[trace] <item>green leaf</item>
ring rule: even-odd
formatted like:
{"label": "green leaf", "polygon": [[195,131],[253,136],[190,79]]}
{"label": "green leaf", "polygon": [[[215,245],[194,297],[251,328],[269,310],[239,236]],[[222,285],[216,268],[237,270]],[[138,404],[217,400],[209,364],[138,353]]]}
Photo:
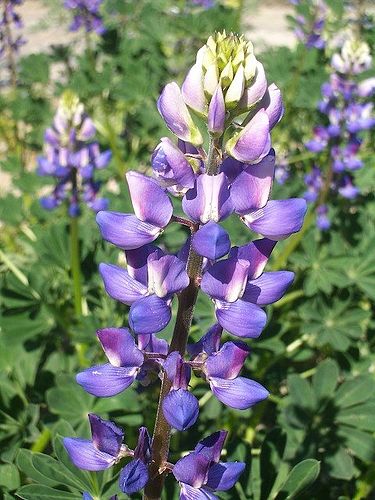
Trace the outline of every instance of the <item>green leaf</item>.
{"label": "green leaf", "polygon": [[347,407],[355,405],[368,400],[374,394],[375,386],[373,377],[368,375],[362,375],[346,381],[341,385],[337,391],[335,398],[335,402],[337,406],[346,408]]}
{"label": "green leaf", "polygon": [[315,373],[312,379],[312,386],[316,396],[319,401],[322,401],[332,397],[334,394],[335,389],[338,382],[339,373],[339,369],[337,364],[334,360],[328,359],[319,364]]}
{"label": "green leaf", "polygon": [[296,498],[296,495],[300,493],[312,484],[318,477],[320,469],[320,462],[314,459],[306,459],[295,466],[289,474],[282,488],[281,493],[276,498],[281,500],[281,498],[288,500],[291,499]]}
{"label": "green leaf", "polygon": [[373,461],[375,457],[375,440],[373,436],[363,431],[342,425],[338,431],[338,436],[345,439],[346,446],[348,447],[350,451],[363,461],[368,462]]}
{"label": "green leaf", "polygon": [[9,490],[13,490],[17,489],[20,485],[20,476],[18,470],[14,464],[0,464],[0,486],[2,486]]}
{"label": "green leaf", "polygon": [[351,480],[355,473],[355,468],[353,460],[348,451],[341,447],[334,455],[326,457],[326,463],[328,466],[329,475],[334,478],[348,481]]}
{"label": "green leaf", "polygon": [[336,418],[337,422],[349,425],[362,430],[373,432],[375,432],[375,403],[366,403],[366,404],[354,406],[340,410]]}
{"label": "green leaf", "polygon": [[40,485],[27,485],[20,488],[17,492],[17,496],[25,500],[82,500],[82,494],[76,493],[67,492],[55,489],[48,486]]}
{"label": "green leaf", "polygon": [[294,374],[287,377],[290,396],[295,403],[302,408],[305,408],[311,410],[316,407],[316,399],[313,391],[309,382],[298,375]]}

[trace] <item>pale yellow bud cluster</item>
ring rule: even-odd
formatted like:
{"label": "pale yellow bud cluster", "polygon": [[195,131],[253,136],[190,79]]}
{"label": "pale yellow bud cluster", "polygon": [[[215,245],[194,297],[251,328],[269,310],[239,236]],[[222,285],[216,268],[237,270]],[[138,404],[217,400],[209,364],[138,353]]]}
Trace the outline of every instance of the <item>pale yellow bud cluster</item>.
{"label": "pale yellow bud cluster", "polygon": [[257,67],[257,61],[254,55],[252,42],[246,41],[243,35],[228,34],[224,31],[210,37],[205,45],[198,51],[197,58],[197,63],[202,66],[204,80],[203,84],[206,97],[212,96],[219,83],[225,96],[225,104],[227,109],[234,109],[240,101],[245,89],[251,82],[255,76]]}

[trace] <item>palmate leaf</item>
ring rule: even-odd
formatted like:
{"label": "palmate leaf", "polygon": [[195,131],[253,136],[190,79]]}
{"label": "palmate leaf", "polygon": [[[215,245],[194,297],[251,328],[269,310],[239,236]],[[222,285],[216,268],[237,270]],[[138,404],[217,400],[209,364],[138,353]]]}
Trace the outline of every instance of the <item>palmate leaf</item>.
{"label": "palmate leaf", "polygon": [[367,310],[361,309],[358,307],[353,307],[349,301],[343,301],[337,298],[329,301],[327,299],[317,298],[304,304],[299,310],[303,323],[301,327],[303,333],[310,335],[310,341],[314,344],[320,346],[328,344],[338,351],[343,351],[347,350],[353,340],[358,340],[365,332],[372,313]]}

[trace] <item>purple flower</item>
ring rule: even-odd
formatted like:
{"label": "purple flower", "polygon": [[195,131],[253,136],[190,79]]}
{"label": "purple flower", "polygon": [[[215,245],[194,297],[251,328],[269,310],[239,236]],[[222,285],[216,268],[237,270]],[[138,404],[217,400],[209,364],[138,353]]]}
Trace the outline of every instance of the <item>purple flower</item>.
{"label": "purple flower", "polygon": [[135,215],[115,212],[99,212],[96,219],[100,229],[103,238],[108,241],[121,248],[127,250],[135,249],[152,242],[160,235],[163,229],[170,221],[173,211],[173,206],[168,196],[160,186],[156,180],[133,171],[126,174],[128,184]]}
{"label": "purple flower", "polygon": [[263,386],[252,380],[238,376],[249,353],[249,349],[246,344],[238,342],[226,342],[220,348],[220,340],[222,329],[219,325],[214,325],[196,345],[190,345],[189,349],[193,354],[192,360],[196,369],[199,365],[213,393],[219,401],[230,407],[238,409],[246,409],[263,400],[268,396],[268,392]]}
{"label": "purple flower", "polygon": [[183,153],[170,139],[165,137],[161,139],[161,143],[156,148],[152,156],[152,166],[154,175],[162,187],[175,186],[178,191],[183,192],[194,186],[195,179],[195,175],[191,165]]}
{"label": "purple flower", "polygon": [[162,408],[164,416],[168,423],[174,428],[183,431],[192,426],[197,420],[199,413],[199,406],[198,401],[194,395],[188,391],[188,386],[191,374],[191,369],[188,363],[184,362],[181,356],[178,352],[171,352],[168,356],[164,363],[164,369],[168,377],[172,384],[169,394],[164,398]]}
{"label": "purple flower", "polygon": [[106,328],[97,332],[97,335],[109,362],[103,365],[99,365],[89,368],[78,374],[76,378],[78,383],[88,392],[98,397],[107,397],[115,395],[121,392],[130,386],[137,376],[144,362],[144,356],[142,352],[136,345],[133,337],[129,331],[125,328]]}
{"label": "purple flower", "polygon": [[134,332],[148,334],[159,332],[166,327],[171,318],[171,303],[174,294],[179,292],[188,286],[189,279],[185,269],[185,262],[172,255],[165,255],[159,248],[149,245],[140,251],[127,251],[128,266],[127,270],[111,264],[100,264],[99,268],[107,293],[113,298],[125,304],[130,305],[129,318],[129,325]]}
{"label": "purple flower", "polygon": [[[202,280],[201,289],[214,300],[216,317],[221,326],[231,334],[241,337],[258,337],[266,324],[266,313],[259,307],[273,303],[280,299],[293,281],[294,274],[286,271],[265,273],[260,276],[252,272],[250,262],[246,259],[257,251],[251,247],[241,252],[237,252],[237,256],[231,256],[212,265],[204,274]],[[268,257],[272,250],[273,246],[269,244]],[[242,321],[244,317],[248,318],[246,322]]]}
{"label": "purple flower", "polygon": [[219,431],[201,440],[193,451],[178,461],[173,468],[173,474],[180,484],[181,490],[180,499],[184,500],[203,499],[209,499],[214,500],[218,497],[213,493],[216,491],[225,491],[231,489],[245,468],[245,464],[241,462],[220,462],[220,456],[227,433],[226,431]]}
{"label": "purple flower", "polygon": [[64,7],[73,11],[73,20],[70,26],[70,31],[76,31],[83,27],[87,33],[93,31],[100,35],[104,34],[106,30],[103,23],[100,13],[100,8],[103,0],[64,0]]}
{"label": "purple flower", "polygon": [[[92,440],[87,440],[76,438],[64,438],[63,443],[73,463],[79,468],[92,471],[98,471],[106,469],[117,463],[124,457],[132,457],[132,459],[126,466],[121,469],[120,474],[119,483],[121,491],[127,494],[132,494],[142,489],[148,481],[148,466],[151,460],[151,440],[147,430],[144,426],[139,429],[139,436],[137,445],[134,451],[123,444],[124,432],[112,422],[102,419],[96,415],[88,414],[91,428]],[[89,495],[86,492],[83,497],[89,499]]]}
{"label": "purple flower", "polygon": [[124,435],[123,431],[112,422],[103,419],[93,414],[88,414],[91,429],[92,439],[88,440],[77,438],[64,438],[63,443],[73,463],[79,468],[86,470],[97,471],[107,469],[116,463],[122,454],[122,443]]}

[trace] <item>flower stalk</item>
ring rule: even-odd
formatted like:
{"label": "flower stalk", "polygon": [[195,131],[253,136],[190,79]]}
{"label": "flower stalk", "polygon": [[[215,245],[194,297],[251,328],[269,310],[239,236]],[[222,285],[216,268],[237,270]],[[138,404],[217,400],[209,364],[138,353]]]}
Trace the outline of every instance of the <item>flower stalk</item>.
{"label": "flower stalk", "polygon": [[[163,401],[170,391],[172,384],[167,375],[165,373],[163,376],[154,430],[152,445],[152,462],[150,466],[150,479],[145,489],[144,500],[160,500],[165,477],[165,472],[162,467],[168,461],[171,428],[164,416],[162,409]],[[189,285],[186,289],[182,291],[178,297],[178,308],[175,326],[169,352],[177,351],[184,357],[186,348],[193,317],[195,304],[197,299],[199,288],[197,284],[197,279],[202,275],[202,268],[203,258],[195,252],[190,243],[187,271],[189,278]],[[217,140],[211,139],[206,169],[208,173],[214,174],[220,161],[220,154]],[[194,235],[194,228],[190,230]]]}

